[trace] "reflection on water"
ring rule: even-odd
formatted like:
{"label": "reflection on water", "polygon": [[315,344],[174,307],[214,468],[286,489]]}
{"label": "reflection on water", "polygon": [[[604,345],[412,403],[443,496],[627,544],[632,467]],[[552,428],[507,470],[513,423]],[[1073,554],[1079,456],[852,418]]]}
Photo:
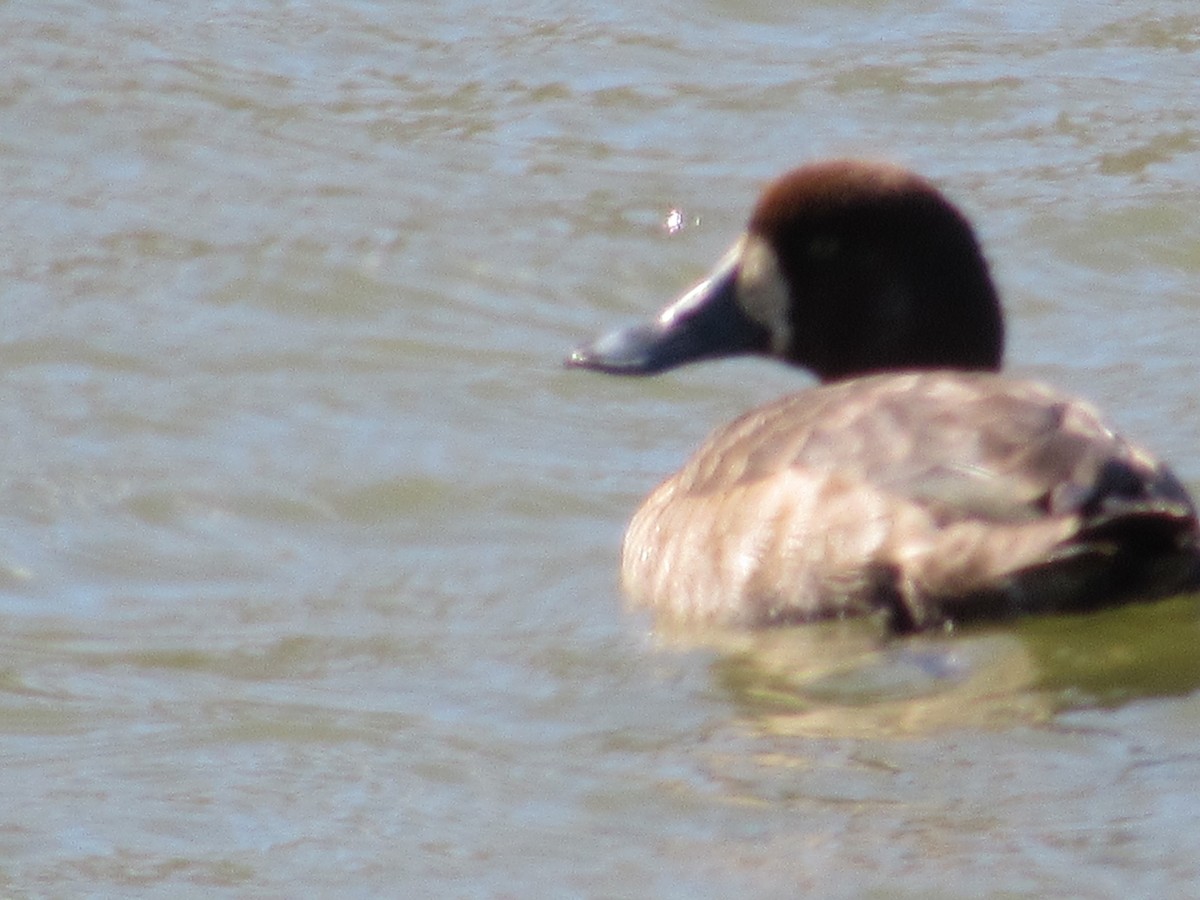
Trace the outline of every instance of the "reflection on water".
{"label": "reflection on water", "polygon": [[724,657],[717,667],[720,680],[738,701],[739,707],[764,733],[826,737],[884,738],[927,734],[946,729],[995,727],[1042,720],[1051,711],[1046,699],[1028,691],[1036,675],[1022,643],[1008,634],[903,639],[869,643],[840,625],[764,636],[744,651]]}
{"label": "reflection on water", "polygon": [[835,622],[766,632],[672,635],[672,646],[705,646],[717,652],[713,675],[736,701],[742,715],[764,733],[832,737],[880,738],[921,735],[954,729],[1002,728],[1044,722],[1064,710],[1118,705],[1137,699],[1184,696],[1200,688],[1200,607],[1195,597],[1180,598],[1105,611],[1097,614],[1031,618],[1000,626],[972,627],[947,635],[892,638],[871,621]]}
{"label": "reflection on water", "polygon": [[1058,708],[1113,706],[1138,699],[1183,696],[1200,688],[1200,610],[1195,597],[1183,597],[1143,606],[1131,606],[1080,617],[1046,617],[1018,622],[1012,629],[1034,660],[1036,679],[1034,689],[1054,696]]}

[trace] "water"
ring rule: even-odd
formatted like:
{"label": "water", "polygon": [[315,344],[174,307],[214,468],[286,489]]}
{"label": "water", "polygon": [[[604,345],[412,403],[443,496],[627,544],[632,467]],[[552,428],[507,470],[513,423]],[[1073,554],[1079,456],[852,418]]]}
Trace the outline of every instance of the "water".
{"label": "water", "polygon": [[[562,370],[558,361],[576,340],[654,309],[701,274],[739,229],[762,182],[799,161],[840,153],[894,158],[936,179],[976,220],[1008,302],[1011,365],[1092,397],[1200,488],[1200,360],[1194,350],[1200,281],[1200,13],[1184,0],[1115,2],[1080,14],[1058,4],[882,3],[476,3],[63,3],[0,5],[0,262],[3,298],[0,410],[0,891],[16,896],[880,896],[1198,896],[1197,610],[1192,600],[1078,620],[1051,620],[881,649],[862,629],[818,628],[700,649],[663,641],[621,608],[615,584],[619,536],[637,501],[717,423],[808,381],[764,362],[733,361],[634,382]],[[671,235],[662,225],[677,208],[686,227]]]}

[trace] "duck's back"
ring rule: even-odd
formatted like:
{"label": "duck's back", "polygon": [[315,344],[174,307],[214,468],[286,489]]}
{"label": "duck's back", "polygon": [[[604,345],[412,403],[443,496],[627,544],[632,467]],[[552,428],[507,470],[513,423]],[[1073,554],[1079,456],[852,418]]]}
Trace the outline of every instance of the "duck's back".
{"label": "duck's back", "polygon": [[812,388],[750,412],[715,433],[682,468],[651,495],[631,522],[624,546],[623,581],[632,601],[684,622],[751,625],[888,611],[896,628],[924,627],[942,620],[1096,606],[1131,599],[1130,594],[1161,595],[1193,583],[1197,569],[1197,519],[1186,491],[1169,470],[1146,451],[1113,433],[1089,406],[1040,385],[984,373],[935,372],[868,376]]}

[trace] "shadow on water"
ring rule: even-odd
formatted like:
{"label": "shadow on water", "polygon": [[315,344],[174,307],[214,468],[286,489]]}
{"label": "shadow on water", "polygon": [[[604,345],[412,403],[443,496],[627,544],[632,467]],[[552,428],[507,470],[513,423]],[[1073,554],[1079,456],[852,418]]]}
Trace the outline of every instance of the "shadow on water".
{"label": "shadow on water", "polygon": [[743,714],[765,733],[833,737],[881,737],[922,734],[944,729],[999,728],[1045,721],[1066,710],[1118,706],[1138,699],[1185,695],[1200,686],[1200,597],[1189,596],[1084,615],[1042,617],[936,635],[892,639],[875,622],[858,620],[738,635],[673,636],[671,643],[702,644],[718,651],[714,668],[717,681],[735,700]]}

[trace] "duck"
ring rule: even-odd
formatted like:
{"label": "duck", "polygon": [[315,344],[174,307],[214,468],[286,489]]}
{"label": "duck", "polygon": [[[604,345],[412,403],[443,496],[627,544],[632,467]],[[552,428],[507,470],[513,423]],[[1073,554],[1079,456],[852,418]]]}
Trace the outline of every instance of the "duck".
{"label": "duck", "polygon": [[566,366],[618,375],[652,375],[696,361],[738,355],[768,356],[809,371],[819,383],[744,414],[718,430],[644,501],[627,528],[621,550],[621,586],[633,607],[649,609],[661,623],[753,629],[863,616],[877,616],[891,632],[907,633],[1022,615],[1081,612],[1184,593],[1200,587],[1200,535],[1195,504],[1180,479],[1149,450],[1117,433],[1092,404],[1043,384],[1001,374],[1005,327],[999,296],[974,229],[964,214],[928,179],[893,163],[836,158],[802,165],[768,184],[754,207],[747,226],[709,275],[645,323],[621,328],[573,349]]}

